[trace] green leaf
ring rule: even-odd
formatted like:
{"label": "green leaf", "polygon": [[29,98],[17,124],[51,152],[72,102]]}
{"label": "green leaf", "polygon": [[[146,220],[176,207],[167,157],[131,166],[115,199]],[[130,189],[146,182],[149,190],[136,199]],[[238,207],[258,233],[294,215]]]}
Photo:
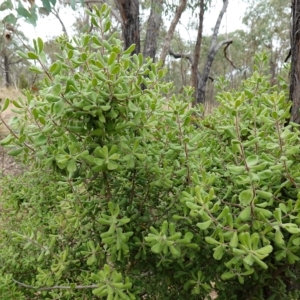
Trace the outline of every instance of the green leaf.
{"label": "green leaf", "polygon": [[115,170],[120,166],[118,164],[113,161],[111,161],[109,160],[107,164],[108,171],[109,170]]}
{"label": "green leaf", "polygon": [[57,84],[55,84],[52,89],[52,92],[54,96],[56,96],[60,95],[62,89],[62,85],[59,83]]}
{"label": "green leaf", "polygon": [[3,2],[0,6],[0,11],[11,10],[13,9],[13,5],[11,1],[12,0],[7,0]]}
{"label": "green leaf", "polygon": [[217,246],[215,249],[214,247],[214,252],[213,257],[217,260],[221,260],[224,254],[224,249],[223,245],[221,245]]}
{"label": "green leaf", "polygon": [[68,163],[67,167],[67,171],[71,174],[72,174],[77,170],[76,161],[73,159],[71,159]]}
{"label": "green leaf", "polygon": [[23,152],[24,148],[22,147],[20,148],[11,150],[7,152],[8,154],[8,155],[12,156],[16,156]]}
{"label": "green leaf", "polygon": [[135,49],[136,45],[134,44],[131,45],[131,46],[126,49],[126,50],[122,53],[126,55],[127,54],[131,54]]}
{"label": "green leaf", "polygon": [[109,31],[109,30],[111,26],[111,23],[109,19],[105,24],[104,31],[105,32]]}
{"label": "green leaf", "polygon": [[34,60],[38,59],[38,55],[33,52],[28,52],[27,55],[28,55],[28,59],[30,59]]}
{"label": "green leaf", "polygon": [[14,140],[14,136],[13,138],[12,134],[9,134],[9,135],[4,138],[5,139],[0,140],[0,145],[4,145],[2,146],[10,144],[10,142]]}
{"label": "green leaf", "polygon": [[237,166],[231,165],[227,165],[227,168],[231,174],[236,175],[237,175],[241,174],[245,172],[245,167],[243,166]]}
{"label": "green leaf", "polygon": [[300,233],[300,228],[297,228],[299,227],[295,224],[291,223],[284,223],[286,224],[282,224],[281,226],[290,233],[292,234],[296,234]]}
{"label": "green leaf", "polygon": [[215,245],[219,245],[220,243],[214,239],[210,237],[205,237],[205,241],[209,244]]}
{"label": "green leaf", "polygon": [[10,13],[12,14],[9,14],[3,18],[2,22],[4,23],[8,23],[14,25],[16,25],[18,19],[16,18],[14,14]]}
{"label": "green leaf", "polygon": [[113,52],[112,51],[108,59],[108,62],[107,62],[109,66],[113,64],[116,60],[117,56],[117,53]]}
{"label": "green leaf", "polygon": [[200,223],[198,223],[195,225],[201,229],[201,230],[205,230],[206,229],[211,225],[212,221],[213,220],[208,220],[208,221]]}
{"label": "green leaf", "polygon": [[6,98],[2,107],[1,108],[1,112],[4,112],[8,107],[10,103],[10,102],[9,98]]}
{"label": "green leaf", "polygon": [[28,55],[25,53],[19,50],[17,50],[16,53],[17,54],[21,57],[25,59],[28,59]]}
{"label": "green leaf", "polygon": [[46,144],[47,140],[47,137],[45,135],[41,134],[35,139],[35,140],[34,142],[36,146],[40,146]]}
{"label": "green leaf", "polygon": [[249,167],[253,166],[257,164],[259,160],[259,157],[256,155],[251,156],[247,157],[246,162],[248,166]]}
{"label": "green leaf", "polygon": [[60,72],[62,68],[62,66],[60,62],[58,61],[54,63],[50,66],[49,70],[50,72],[53,76],[54,76],[60,73]]}
{"label": "green leaf", "polygon": [[61,97],[51,94],[47,94],[45,97],[45,99],[49,102],[57,102],[61,100]]}
{"label": "green leaf", "polygon": [[41,54],[42,50],[43,52],[44,46],[43,40],[39,37],[37,38],[38,50],[38,54]]}
{"label": "green leaf", "polygon": [[237,274],[229,272],[226,272],[222,274],[221,277],[222,280],[227,280],[232,278],[236,276],[237,276]]}
{"label": "green leaf", "polygon": [[242,260],[250,266],[252,266],[254,262],[253,256],[251,253],[247,255],[247,256]]}
{"label": "green leaf", "polygon": [[244,221],[244,222],[249,220],[251,216],[251,208],[252,207],[248,206],[239,214],[239,218],[243,221]]}
{"label": "green leaf", "polygon": [[54,103],[53,108],[53,112],[57,115],[61,113],[64,109],[65,105],[64,107],[64,101],[62,100],[59,101]]}
{"label": "green leaf", "polygon": [[76,6],[76,0],[70,0],[70,5],[73,10],[75,10]]}
{"label": "green leaf", "polygon": [[25,18],[28,18],[28,20],[31,16],[28,10],[21,6],[19,6],[16,10],[19,15]]}
{"label": "green leaf", "polygon": [[51,11],[51,1],[47,0],[42,0],[43,7],[49,12]]}
{"label": "green leaf", "polygon": [[239,200],[242,205],[245,206],[249,205],[253,199],[253,190],[251,189],[246,190],[242,191],[239,195]]}
{"label": "green leaf", "polygon": [[232,238],[231,239],[229,245],[230,247],[235,248],[238,246],[238,238],[237,231],[235,231]]}
{"label": "green leaf", "polygon": [[128,103],[128,107],[130,110],[135,112],[139,110],[137,106],[135,104],[134,105],[132,101],[129,101]]}
{"label": "green leaf", "polygon": [[45,72],[43,70],[38,67],[34,65],[30,66],[29,70],[35,73],[39,74],[43,74]]}
{"label": "green leaf", "polygon": [[160,240],[159,242],[155,244],[151,247],[151,251],[154,253],[159,254],[162,250],[162,245]]}

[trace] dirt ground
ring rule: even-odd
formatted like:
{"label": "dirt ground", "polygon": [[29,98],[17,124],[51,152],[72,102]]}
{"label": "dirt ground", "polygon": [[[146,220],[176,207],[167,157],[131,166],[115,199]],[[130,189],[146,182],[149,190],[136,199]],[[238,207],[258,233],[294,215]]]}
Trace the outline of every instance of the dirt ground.
{"label": "dirt ground", "polygon": [[[3,176],[10,175],[14,175],[18,174],[22,172],[22,167],[17,163],[16,162],[14,158],[8,155],[7,156],[7,152],[0,144],[0,178]],[[6,98],[8,98],[13,100],[17,100],[19,97],[23,97],[23,95],[20,91],[13,89],[8,89],[4,87],[0,88],[0,107],[4,102]],[[1,115],[8,124],[9,120],[14,114],[9,107],[6,111],[4,111]],[[7,136],[8,132],[7,128],[3,125],[0,120],[0,140],[1,140]]]}
{"label": "dirt ground", "polygon": [[19,174],[23,172],[23,169],[20,164],[19,164],[15,161],[13,157],[9,156],[3,148],[3,147],[0,146],[0,178],[3,176],[11,175],[15,175]]}

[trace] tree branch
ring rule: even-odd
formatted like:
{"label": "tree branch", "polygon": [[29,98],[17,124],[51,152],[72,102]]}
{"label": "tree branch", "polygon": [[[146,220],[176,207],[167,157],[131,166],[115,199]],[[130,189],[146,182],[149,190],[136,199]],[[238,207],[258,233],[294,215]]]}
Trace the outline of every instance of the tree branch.
{"label": "tree branch", "polygon": [[181,4],[177,7],[175,15],[172,21],[166,36],[165,39],[165,41],[161,52],[160,59],[164,65],[165,60],[170,48],[171,39],[172,39],[176,26],[177,25],[182,14],[186,7],[187,1],[188,0],[181,0],[180,3]]}
{"label": "tree branch", "polygon": [[189,60],[190,63],[193,64],[193,59],[191,54],[178,53],[174,53],[170,48],[169,52],[169,56],[170,55],[176,59],[181,58],[183,58]]}
{"label": "tree branch", "polygon": [[234,68],[239,70],[240,72],[241,70],[241,69],[235,66],[233,62],[229,59],[227,55],[227,51],[228,47],[232,44],[233,41],[230,42],[229,41],[223,51],[224,52],[224,56],[229,62],[232,66]]}
{"label": "tree branch", "polygon": [[22,57],[21,59],[17,60],[18,61],[9,62],[9,65],[17,64],[23,61]]}
{"label": "tree branch", "polygon": [[232,40],[227,40],[223,41],[218,44],[217,43],[217,38],[221,22],[224,15],[226,11],[228,6],[229,0],[223,0],[223,6],[220,12],[214,28],[211,42],[211,46],[208,54],[206,63],[203,70],[202,75],[200,80],[198,80],[197,89],[197,95],[196,102],[199,103],[204,103],[205,99],[205,90],[207,81],[209,77],[210,70],[215,57],[216,52],[225,44],[232,43]]}
{"label": "tree branch", "polygon": [[51,11],[52,14],[57,18],[60,23],[62,27],[63,32],[65,33],[66,37],[68,37],[68,34],[65,26],[62,20],[59,15],[58,11],[53,7],[53,9]]}

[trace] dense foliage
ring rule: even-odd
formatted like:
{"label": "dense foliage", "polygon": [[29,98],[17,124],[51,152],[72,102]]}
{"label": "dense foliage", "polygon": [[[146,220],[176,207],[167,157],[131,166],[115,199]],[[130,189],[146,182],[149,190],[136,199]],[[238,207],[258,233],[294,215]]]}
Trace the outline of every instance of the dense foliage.
{"label": "dense foliage", "polygon": [[[220,106],[208,117],[197,116],[195,109],[189,109],[192,90],[176,96],[172,95],[172,85],[161,81],[166,71],[149,60],[145,62],[141,54],[130,57],[131,48],[123,52],[121,42],[114,35],[105,40],[105,32],[110,28],[109,11],[106,6],[89,13],[94,25],[99,27],[100,36],[85,35],[72,41],[62,38],[58,41],[61,50],[56,61],[47,69],[42,39],[35,41],[35,52],[20,55],[39,62],[40,68],[34,66],[33,71],[46,75],[38,95],[27,94],[27,101],[12,101],[20,115],[11,122],[11,134],[0,143],[28,166],[28,171],[22,176],[1,179],[1,207],[2,213],[0,289],[2,299],[204,299],[214,289],[222,299],[297,299],[300,250],[299,133],[294,123],[284,126],[289,116],[290,105],[286,101],[285,86],[270,86],[268,78],[262,75],[268,58],[265,54],[256,55],[256,72],[236,91],[219,93]],[[6,99],[2,111],[10,104]]]}

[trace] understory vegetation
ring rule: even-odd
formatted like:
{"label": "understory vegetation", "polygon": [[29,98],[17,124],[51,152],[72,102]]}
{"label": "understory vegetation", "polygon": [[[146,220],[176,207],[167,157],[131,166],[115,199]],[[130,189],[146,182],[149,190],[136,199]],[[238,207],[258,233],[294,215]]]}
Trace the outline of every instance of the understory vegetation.
{"label": "understory vegetation", "polygon": [[256,55],[253,74],[237,90],[225,91],[226,79],[219,79],[218,107],[209,116],[203,117],[201,107],[189,108],[194,92],[187,87],[182,94],[174,95],[172,83],[164,82],[165,69],[140,55],[131,55],[134,46],[124,51],[121,42],[116,35],[105,37],[110,25],[108,8],[103,6],[90,14],[94,26],[98,26],[102,36],[85,35],[72,41],[62,37],[57,41],[61,50],[56,61],[47,69],[42,39],[35,40],[35,52],[19,54],[40,64],[32,70],[45,76],[38,94],[26,93],[26,100],[5,100],[2,111],[12,104],[19,113],[11,122],[11,132],[0,144],[26,166],[26,173],[17,176],[1,178],[1,200],[0,299],[208,299],[214,289],[220,299],[299,299],[300,219],[300,155],[298,125],[288,121],[290,114],[290,104],[287,100],[287,87],[284,81],[279,79],[279,85],[272,86],[266,71],[268,56],[263,53]]}

